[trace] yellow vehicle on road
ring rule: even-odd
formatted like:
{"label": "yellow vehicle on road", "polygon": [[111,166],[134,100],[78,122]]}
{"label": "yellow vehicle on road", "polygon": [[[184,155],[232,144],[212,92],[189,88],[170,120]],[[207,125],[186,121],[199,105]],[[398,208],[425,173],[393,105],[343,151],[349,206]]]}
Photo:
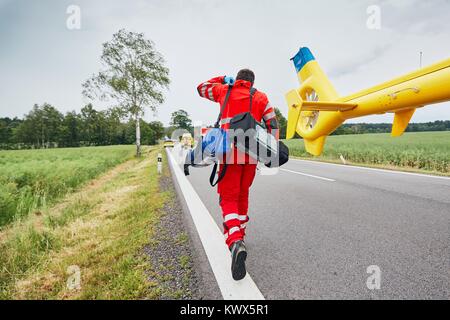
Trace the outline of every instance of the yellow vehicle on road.
{"label": "yellow vehicle on road", "polygon": [[173,148],[175,144],[173,140],[167,139],[169,140],[165,140],[163,144],[164,148]]}

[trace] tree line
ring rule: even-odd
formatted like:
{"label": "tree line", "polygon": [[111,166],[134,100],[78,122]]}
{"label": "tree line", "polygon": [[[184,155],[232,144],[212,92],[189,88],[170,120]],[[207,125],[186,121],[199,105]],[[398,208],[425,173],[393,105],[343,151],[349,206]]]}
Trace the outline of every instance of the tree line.
{"label": "tree line", "polygon": [[[50,104],[46,103],[40,105],[35,104],[32,110],[21,119],[17,118],[0,118],[0,149],[48,148],[55,147],[77,147],[86,146],[125,145],[134,144],[136,140],[136,121],[134,117],[125,120],[126,115],[121,108],[112,108],[102,111],[95,110],[92,104],[88,104],[78,113],[74,111],[63,114]],[[185,129],[193,133],[192,122],[188,113],[181,109],[172,113],[169,127],[165,128],[161,122],[157,121],[147,122],[140,119],[141,136],[142,144],[147,145],[153,145],[166,136],[170,137],[172,132],[176,129]],[[332,135],[376,133],[390,133],[392,125],[388,123],[362,123],[354,124],[350,123],[342,125]],[[424,123],[411,123],[405,131],[409,132],[438,131],[450,131],[450,120]],[[278,108],[275,109],[280,129],[280,138],[285,139],[286,134],[287,120]]]}
{"label": "tree line", "polygon": [[[83,107],[79,113],[72,111],[64,114],[48,103],[40,105],[35,104],[32,110],[21,119],[0,118],[0,149],[46,148],[61,147],[98,146],[129,144],[134,144],[136,140],[136,122],[134,118],[124,119],[124,114],[122,108],[113,108],[102,111],[96,111],[91,103]],[[146,122],[140,118],[141,136],[142,143],[148,145],[155,145],[164,135],[164,125],[158,121]]]}
{"label": "tree line", "polygon": [[[392,124],[388,123],[363,123],[353,124],[349,123],[343,125],[334,132],[333,135],[357,134],[376,133],[387,133],[391,132]],[[414,132],[437,131],[450,131],[450,120],[444,121],[437,121],[425,123],[412,123],[407,127],[406,132]]]}

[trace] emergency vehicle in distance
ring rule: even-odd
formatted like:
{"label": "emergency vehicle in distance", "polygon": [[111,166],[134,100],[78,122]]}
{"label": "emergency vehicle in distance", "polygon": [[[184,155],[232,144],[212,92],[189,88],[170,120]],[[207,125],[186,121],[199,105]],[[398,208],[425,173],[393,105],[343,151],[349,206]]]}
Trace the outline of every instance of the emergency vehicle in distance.
{"label": "emergency vehicle in distance", "polygon": [[163,143],[163,147],[166,148],[172,148],[174,147],[175,143],[173,140],[166,137]]}
{"label": "emergency vehicle in distance", "polygon": [[308,48],[302,47],[293,59],[301,86],[297,89],[289,91],[286,95],[289,110],[287,130],[287,139],[292,139],[296,132],[304,139],[305,147],[310,154],[318,156],[322,153],[326,138],[330,134],[348,119],[375,114],[395,113],[392,129],[392,136],[396,137],[402,135],[406,129],[416,109],[431,104],[448,101],[450,100],[450,58],[440,62],[346,97],[340,97]]}

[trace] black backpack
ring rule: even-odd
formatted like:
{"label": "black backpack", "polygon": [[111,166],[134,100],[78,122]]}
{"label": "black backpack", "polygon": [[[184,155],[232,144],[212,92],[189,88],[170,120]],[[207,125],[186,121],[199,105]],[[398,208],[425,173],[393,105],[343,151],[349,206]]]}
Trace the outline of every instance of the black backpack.
{"label": "black backpack", "polygon": [[252,109],[252,103],[253,97],[257,90],[254,88],[250,88],[250,104],[249,111],[244,113],[239,114],[232,118],[230,122],[230,129],[232,129],[235,135],[233,138],[235,146],[241,151],[246,153],[260,162],[264,163],[267,167],[272,168],[280,167],[289,161],[289,148],[281,141],[277,141],[276,137],[266,131],[266,127],[255,119],[251,113]]}

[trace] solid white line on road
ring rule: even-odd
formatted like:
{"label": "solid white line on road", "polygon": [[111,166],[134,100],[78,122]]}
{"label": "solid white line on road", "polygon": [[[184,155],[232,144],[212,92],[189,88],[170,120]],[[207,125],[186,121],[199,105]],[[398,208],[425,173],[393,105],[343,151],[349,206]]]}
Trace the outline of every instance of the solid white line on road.
{"label": "solid white line on road", "polygon": [[331,182],[335,182],[336,180],[319,176],[308,174],[296,171],[285,169],[280,169],[283,171],[292,173],[309,177],[322,180]]}
{"label": "solid white line on road", "polygon": [[360,169],[372,171],[376,171],[386,173],[395,174],[399,174],[415,176],[428,178],[441,179],[446,180],[450,180],[450,177],[439,176],[431,175],[416,173],[407,172],[392,170],[365,167],[353,165],[345,165],[333,163],[318,161],[307,160],[299,159],[290,159],[290,161],[292,160],[300,162],[307,162],[317,164],[322,164],[334,166],[338,166],[342,168],[347,168]]}
{"label": "solid white line on road", "polygon": [[223,234],[187,178],[182,171],[169,150],[167,148],[167,153],[172,171],[175,175],[189,210],[215,277],[224,299],[227,300],[264,300],[264,297],[254,282],[249,274],[242,280],[237,282],[232,279],[230,267],[231,267],[231,258],[230,253],[225,243]]}

